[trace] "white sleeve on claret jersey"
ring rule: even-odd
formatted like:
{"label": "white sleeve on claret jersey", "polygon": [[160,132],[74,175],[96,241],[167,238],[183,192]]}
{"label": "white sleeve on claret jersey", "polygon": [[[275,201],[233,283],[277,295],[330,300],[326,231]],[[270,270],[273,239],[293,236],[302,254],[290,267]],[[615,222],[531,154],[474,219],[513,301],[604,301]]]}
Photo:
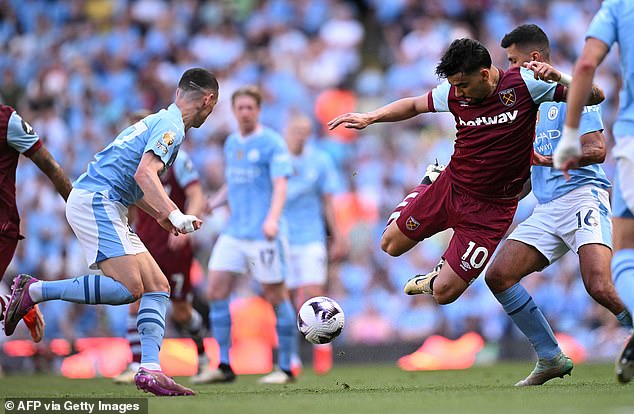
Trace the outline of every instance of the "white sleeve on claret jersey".
{"label": "white sleeve on claret jersey", "polygon": [[533,100],[536,104],[540,104],[546,102],[554,101],[555,93],[558,84],[554,82],[548,82],[536,79],[532,70],[522,67],[520,69],[520,73],[524,81]]}
{"label": "white sleeve on claret jersey", "polygon": [[39,138],[32,128],[27,122],[23,120],[17,112],[13,112],[9,119],[7,131],[7,143],[18,152],[23,153],[27,151],[37,142]]}
{"label": "white sleeve on claret jersey", "polygon": [[451,86],[449,82],[446,80],[430,91],[431,92],[433,101],[434,109],[437,112],[449,112],[448,101]]}

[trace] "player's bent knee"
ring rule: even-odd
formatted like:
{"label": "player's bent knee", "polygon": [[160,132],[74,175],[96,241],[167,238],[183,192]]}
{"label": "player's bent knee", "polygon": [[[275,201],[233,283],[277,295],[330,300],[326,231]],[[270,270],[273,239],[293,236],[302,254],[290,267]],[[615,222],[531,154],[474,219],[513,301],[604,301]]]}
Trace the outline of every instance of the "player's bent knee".
{"label": "player's bent knee", "polygon": [[442,305],[449,304],[455,301],[460,295],[460,293],[450,292],[452,291],[447,291],[437,292],[435,289],[433,295],[436,302],[440,305]]}
{"label": "player's bent knee", "polygon": [[498,293],[503,291],[515,284],[515,281],[511,280],[496,268],[492,267],[487,272],[485,276],[485,281],[490,290],[494,293]]}
{"label": "player's bent knee", "polygon": [[141,298],[144,292],[144,287],[142,282],[139,278],[139,280],[127,281],[126,283],[122,283],[129,292],[131,296],[131,300],[127,303],[132,303]]}
{"label": "player's bent knee", "polygon": [[465,289],[460,289],[448,283],[444,283],[440,282],[437,278],[433,286],[433,294],[434,298],[438,304],[443,305],[451,303],[458,299],[464,290]]}

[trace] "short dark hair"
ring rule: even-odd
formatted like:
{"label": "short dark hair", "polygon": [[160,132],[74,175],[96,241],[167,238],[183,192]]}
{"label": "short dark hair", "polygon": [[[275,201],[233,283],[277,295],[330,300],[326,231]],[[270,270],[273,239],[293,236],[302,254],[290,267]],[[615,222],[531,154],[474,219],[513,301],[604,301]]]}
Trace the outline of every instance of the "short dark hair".
{"label": "short dark hair", "polygon": [[549,40],[545,32],[538,26],[534,24],[525,24],[517,27],[503,37],[500,44],[502,48],[506,49],[507,48],[514,44],[522,49],[526,47],[534,48],[542,53],[545,58],[549,58],[550,50]]}
{"label": "short dark hair", "polygon": [[235,101],[238,96],[249,96],[255,100],[258,107],[261,107],[262,95],[260,89],[254,85],[248,85],[242,87],[238,89],[232,94],[231,99],[232,107],[235,103]]}
{"label": "short dark hair", "polygon": [[178,88],[186,92],[198,90],[199,91],[212,91],[217,94],[219,87],[218,81],[213,73],[203,68],[191,68],[184,72],[178,84]]}
{"label": "short dark hair", "polygon": [[490,68],[492,64],[492,59],[487,49],[481,43],[476,40],[465,38],[454,40],[444,54],[436,68],[436,73],[439,77],[444,78],[459,73],[469,74],[484,68]]}

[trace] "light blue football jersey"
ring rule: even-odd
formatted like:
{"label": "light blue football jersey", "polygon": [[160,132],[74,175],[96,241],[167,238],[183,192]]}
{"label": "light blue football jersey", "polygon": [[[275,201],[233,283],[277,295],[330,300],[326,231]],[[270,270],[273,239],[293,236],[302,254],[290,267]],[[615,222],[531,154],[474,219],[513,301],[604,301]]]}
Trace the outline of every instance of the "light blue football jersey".
{"label": "light blue football jersey", "polygon": [[290,155],[293,171],[288,183],[287,199],[284,210],[284,214],[289,233],[288,240],[291,245],[297,245],[315,242],[326,242],[326,225],[322,200],[323,195],[337,193],[341,187],[333,161],[328,154],[316,148],[306,147],[303,153],[299,156]]}
{"label": "light blue football jersey", "polygon": [[623,82],[619,96],[619,114],[613,128],[613,134],[617,143],[621,137],[634,137],[634,1],[628,0],[605,0],[589,26],[586,36],[598,39],[611,47],[614,43],[618,41],[621,72]]}
{"label": "light blue football jersey", "polygon": [[[570,175],[570,180],[565,179],[563,172],[552,167],[538,166],[533,166],[531,176],[533,193],[540,203],[544,203],[560,197],[574,189],[584,185],[591,184],[601,188],[606,189],[610,187],[610,183],[600,165],[594,164],[569,171]],[[539,112],[539,118],[536,128],[536,134],[534,142],[534,150],[542,155],[551,156],[559,142],[564,124],[566,109],[566,104],[562,102],[545,102],[540,105]],[[601,117],[601,109],[599,105],[584,107],[579,127],[579,134],[582,135],[590,132],[603,130],[603,125]]]}
{"label": "light blue football jersey", "polygon": [[134,177],[135,173],[144,153],[150,151],[159,156],[165,165],[161,173],[171,166],[175,159],[185,134],[184,124],[180,110],[175,104],[171,104],[167,109],[163,109],[147,117],[122,131],[107,147],[95,155],[95,159],[88,165],[87,171],[78,178],[73,184],[74,188],[79,188],[94,192],[104,192],[109,199],[120,202],[126,206],[132,205],[144,196]]}
{"label": "light blue football jersey", "polygon": [[[270,128],[260,126],[250,136],[243,137],[237,132],[231,134],[227,139],[224,146],[225,166],[225,175],[230,213],[224,233],[236,238],[252,240],[265,240],[262,225],[268,213],[272,197],[272,179],[280,177],[290,177],[292,170],[288,150],[285,142],[281,136]],[[281,222],[280,229],[285,228]]]}

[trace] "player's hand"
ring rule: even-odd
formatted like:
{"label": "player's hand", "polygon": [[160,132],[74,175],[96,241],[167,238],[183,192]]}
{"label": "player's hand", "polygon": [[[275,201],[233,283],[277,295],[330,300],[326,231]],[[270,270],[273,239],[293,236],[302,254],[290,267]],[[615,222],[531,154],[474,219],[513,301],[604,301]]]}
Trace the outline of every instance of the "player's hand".
{"label": "player's hand", "polygon": [[190,238],[189,234],[170,234],[168,238],[167,245],[168,243],[168,249],[172,251],[176,251],[180,250],[184,248]]}
{"label": "player's hand", "polygon": [[200,228],[202,224],[202,220],[197,217],[193,215],[187,215],[182,213],[178,208],[168,214],[168,219],[172,224],[178,231],[180,233],[190,233]]}
{"label": "player's hand", "polygon": [[278,220],[271,219],[267,217],[264,222],[262,226],[262,229],[265,236],[268,240],[274,240],[277,236],[279,229],[279,227]]}
{"label": "player's hand", "polygon": [[540,154],[536,151],[534,151],[533,154],[533,160],[532,164],[536,166],[541,166],[552,167],[553,163],[552,156],[547,156]]}
{"label": "player's hand", "polygon": [[329,130],[331,130],[342,124],[345,128],[358,129],[362,129],[366,127],[372,123],[369,115],[364,113],[345,113],[347,114],[342,114],[328,122],[328,126]]}
{"label": "player's hand", "polygon": [[570,177],[567,170],[578,167],[580,159],[582,155],[582,148],[578,132],[578,129],[565,126],[564,127],[561,138],[553,154],[553,163],[554,167],[564,172],[564,176],[568,180]]}
{"label": "player's hand", "polygon": [[532,61],[523,63],[524,67],[533,71],[535,79],[540,79],[545,81],[558,82],[561,78],[561,73],[556,69],[549,64],[544,62]]}

